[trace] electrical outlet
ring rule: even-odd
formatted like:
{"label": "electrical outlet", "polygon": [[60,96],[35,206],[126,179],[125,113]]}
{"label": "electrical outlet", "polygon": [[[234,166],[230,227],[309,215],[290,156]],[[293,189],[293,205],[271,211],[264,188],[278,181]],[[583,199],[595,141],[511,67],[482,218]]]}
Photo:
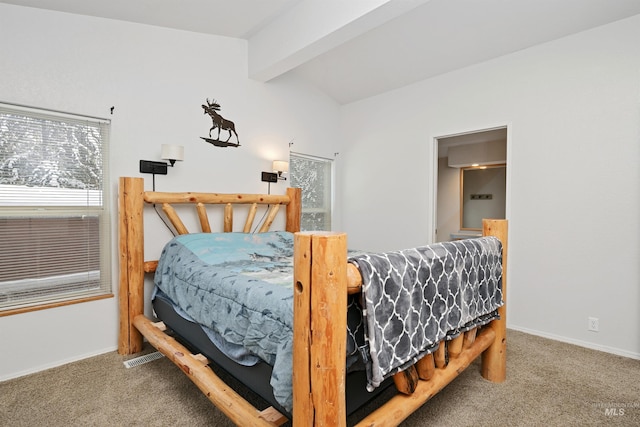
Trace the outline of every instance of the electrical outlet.
{"label": "electrical outlet", "polygon": [[591,331],[598,332],[599,330],[599,319],[594,317],[588,317],[588,330]]}

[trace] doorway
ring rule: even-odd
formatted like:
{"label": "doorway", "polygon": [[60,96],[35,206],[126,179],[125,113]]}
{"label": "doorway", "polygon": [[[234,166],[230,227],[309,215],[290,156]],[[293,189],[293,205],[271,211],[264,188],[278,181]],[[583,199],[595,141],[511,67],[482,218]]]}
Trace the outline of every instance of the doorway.
{"label": "doorway", "polygon": [[[469,222],[468,218],[474,215],[474,211],[483,216],[489,211],[494,219],[507,218],[507,182],[508,178],[507,159],[507,126],[442,136],[434,138],[434,153],[436,157],[434,176],[434,232],[433,241],[438,242],[462,239],[481,235],[482,231],[478,221]],[[464,187],[465,179],[467,184],[466,191]]]}

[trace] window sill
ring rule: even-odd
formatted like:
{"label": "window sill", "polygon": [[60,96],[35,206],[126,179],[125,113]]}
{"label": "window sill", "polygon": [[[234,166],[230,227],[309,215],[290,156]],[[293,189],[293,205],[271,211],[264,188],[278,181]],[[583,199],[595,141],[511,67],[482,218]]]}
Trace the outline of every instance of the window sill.
{"label": "window sill", "polygon": [[76,299],[57,302],[51,303],[46,303],[30,306],[17,308],[13,309],[9,308],[0,312],[0,317],[8,316],[12,315],[41,310],[64,306],[81,303],[93,301],[115,297],[113,293],[105,294],[86,297],[81,297]]}

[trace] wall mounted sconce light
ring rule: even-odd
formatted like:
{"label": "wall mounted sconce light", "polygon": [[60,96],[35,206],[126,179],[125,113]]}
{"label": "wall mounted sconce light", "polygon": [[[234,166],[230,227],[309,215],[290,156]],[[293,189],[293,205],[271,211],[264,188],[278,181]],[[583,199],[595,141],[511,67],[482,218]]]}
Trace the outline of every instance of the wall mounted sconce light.
{"label": "wall mounted sconce light", "polygon": [[171,166],[173,167],[176,161],[184,161],[184,147],[180,145],[162,144],[161,149],[161,158],[164,160],[169,160]]}
{"label": "wall mounted sconce light", "polygon": [[277,173],[279,181],[280,180],[286,180],[287,178],[282,176],[283,174],[284,173],[289,171],[289,163],[285,161],[275,160],[272,165],[272,170]]}
{"label": "wall mounted sconce light", "polygon": [[154,161],[140,160],[140,173],[149,173],[153,175],[153,190],[155,191],[155,174],[166,175],[167,173],[167,167],[169,166],[173,167],[176,161],[180,161],[184,160],[184,147],[179,145],[162,144],[161,151],[161,158],[164,160],[169,160],[170,163]]}
{"label": "wall mounted sconce light", "polygon": [[261,179],[262,182],[267,182],[269,185],[269,195],[270,193],[270,183],[276,183],[280,180],[286,180],[286,177],[282,176],[284,173],[288,172],[289,168],[289,162],[276,160],[272,162],[272,172],[262,172]]}

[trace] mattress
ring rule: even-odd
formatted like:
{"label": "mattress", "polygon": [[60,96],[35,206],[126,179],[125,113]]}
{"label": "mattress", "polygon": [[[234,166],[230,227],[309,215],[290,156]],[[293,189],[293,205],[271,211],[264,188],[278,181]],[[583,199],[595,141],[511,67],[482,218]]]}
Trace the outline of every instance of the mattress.
{"label": "mattress", "polygon": [[[175,335],[180,342],[194,352],[202,354],[215,363],[214,370],[221,369],[229,374],[242,383],[250,390],[286,416],[291,419],[291,412],[287,409],[282,407],[275,398],[270,382],[273,368],[263,361],[258,359],[254,364],[238,363],[233,355],[229,355],[224,343],[222,345],[223,351],[211,338],[211,334],[202,326],[193,321],[162,292],[154,292],[153,307],[156,314]],[[393,396],[389,393],[384,393],[387,388],[393,385],[393,380],[388,380],[372,392],[366,391],[367,377],[364,370],[353,370],[347,374],[345,382],[346,408],[347,415],[351,414],[370,401],[380,396],[385,400]]]}

